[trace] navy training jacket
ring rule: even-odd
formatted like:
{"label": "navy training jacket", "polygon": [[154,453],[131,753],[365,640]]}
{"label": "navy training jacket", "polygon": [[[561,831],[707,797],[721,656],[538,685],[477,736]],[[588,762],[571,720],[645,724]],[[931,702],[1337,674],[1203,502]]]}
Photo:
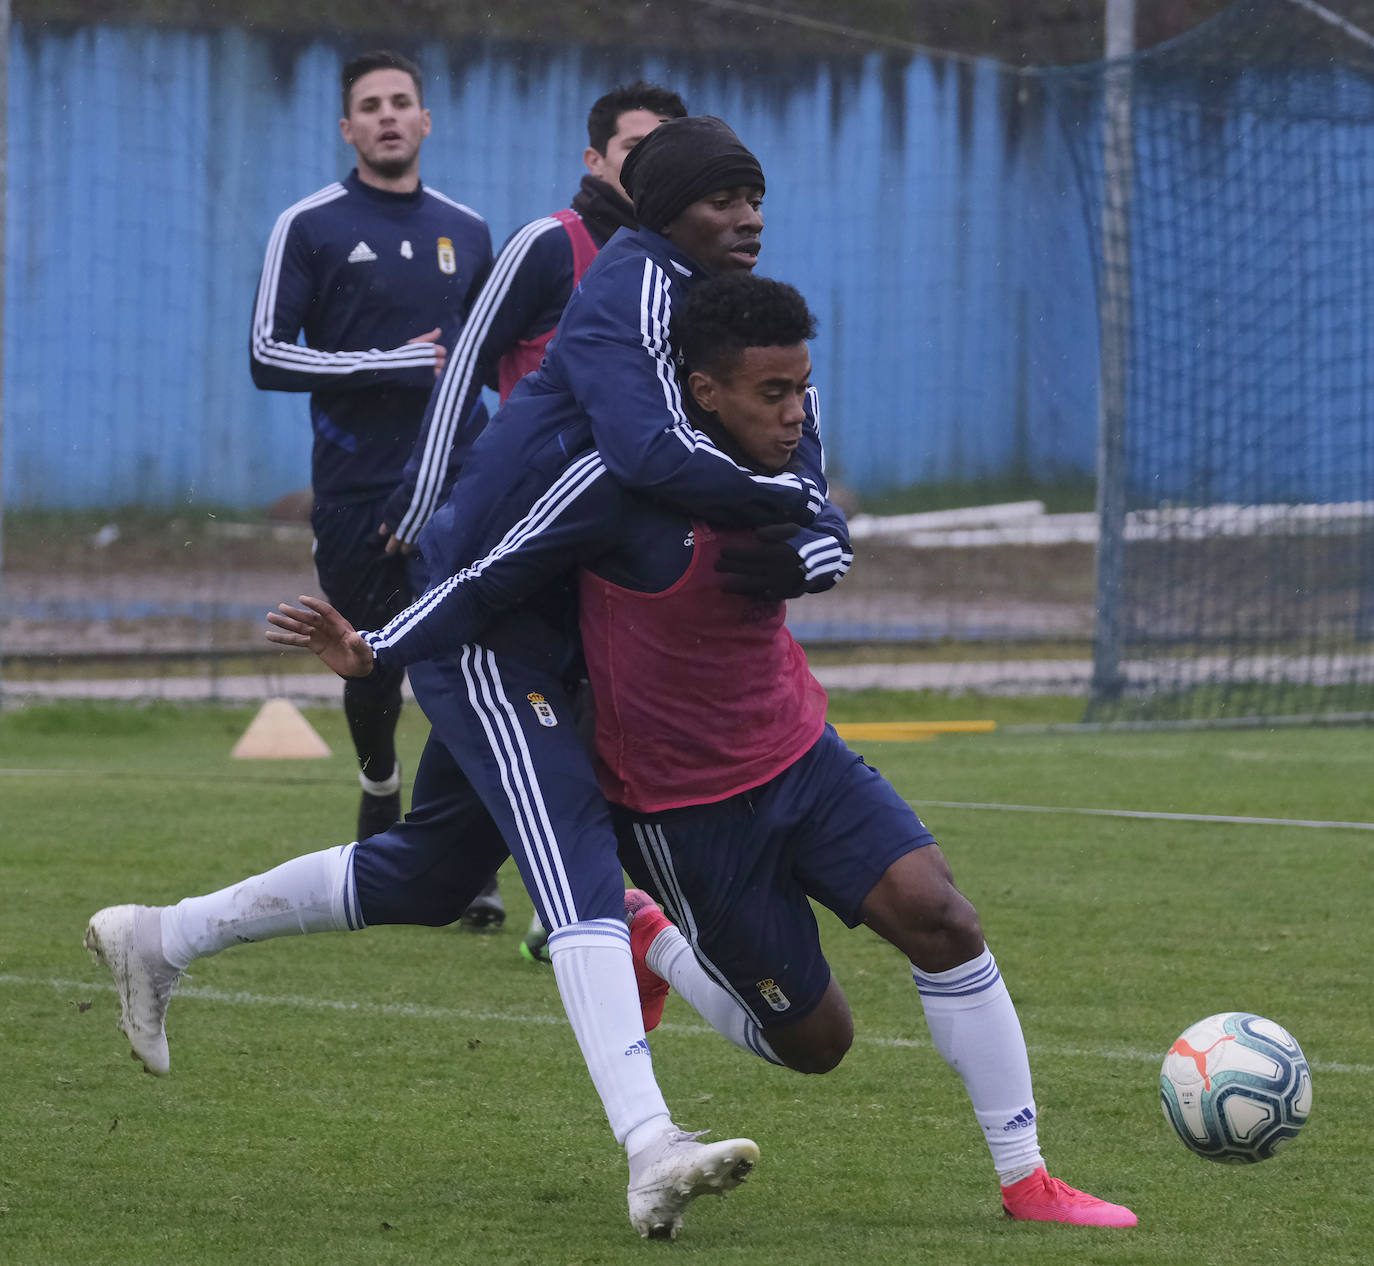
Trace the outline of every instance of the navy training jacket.
{"label": "navy training jacket", "polygon": [[468,450],[448,498],[418,537],[431,585],[480,557],[525,516],[573,457],[595,446],[609,474],[619,482],[723,527],[785,522],[809,525],[825,502],[824,460],[814,418],[799,447],[800,474],[763,475],[739,465],[689,420],[681,397],[669,334],[672,311],[704,272],[671,242],[650,230],[620,230],[608,241],[575,290],[539,370],[525,377]]}
{"label": "navy training jacket", "polygon": [[407,340],[439,327],[441,344],[451,348],[492,263],[491,233],[481,215],[424,185],[405,195],[379,190],[361,182],[355,169],[344,181],[331,184],[288,208],[278,219],[269,240],[254,309],[251,340],[251,370],[256,386],[269,390],[310,392],[313,432],[312,483],[318,502],[355,502],[387,495],[396,487],[416,439],[434,383],[435,352],[431,344],[408,344]]}

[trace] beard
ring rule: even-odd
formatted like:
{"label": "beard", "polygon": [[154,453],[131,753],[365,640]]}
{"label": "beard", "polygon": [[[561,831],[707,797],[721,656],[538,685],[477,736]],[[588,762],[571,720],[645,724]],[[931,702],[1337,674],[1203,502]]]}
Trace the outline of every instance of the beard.
{"label": "beard", "polygon": [[394,179],[405,175],[412,166],[415,160],[416,155],[413,150],[408,156],[398,156],[382,157],[370,160],[368,164],[378,175],[388,179]]}
{"label": "beard", "polygon": [[363,163],[380,178],[390,180],[407,176],[415,171],[422,139],[398,130],[398,138],[404,143],[399,147],[389,143],[384,145],[380,138],[375,139],[368,145],[357,148],[358,162]]}

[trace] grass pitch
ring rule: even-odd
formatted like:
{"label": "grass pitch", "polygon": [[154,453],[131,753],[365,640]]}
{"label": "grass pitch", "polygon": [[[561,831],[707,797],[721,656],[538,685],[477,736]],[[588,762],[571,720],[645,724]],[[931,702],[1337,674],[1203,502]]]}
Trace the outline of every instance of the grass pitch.
{"label": "grass pitch", "polygon": [[[712,1034],[675,997],[653,1039],[656,1071],[681,1124],[756,1137],[764,1155],[755,1177],[725,1202],[699,1200],[677,1245],[641,1243],[624,1216],[624,1169],[561,1013],[550,970],[526,965],[515,952],[529,910],[511,869],[501,879],[511,916],[498,935],[394,928],[249,945],[199,963],[169,1012],[173,1074],[153,1080],[129,1059],[108,977],[79,947],[88,914],[114,901],[168,902],[348,838],[356,802],[341,713],[309,713],[337,754],[326,761],[252,763],[227,758],[251,712],[59,707],[0,715],[0,795],[5,917],[0,938],[0,1003],[6,1056],[0,1185],[0,1257],[18,1263],[620,1263],[677,1260],[723,1263],[1145,1263],[1366,1262],[1374,1228],[1367,1192],[1369,1122],[1374,1119],[1374,1019],[1368,1001],[1372,831],[959,807],[921,809],[980,911],[1030,1041],[1045,1153],[1062,1178],[1135,1208],[1141,1227],[1117,1232],[1006,1223],[986,1153],[958,1083],[930,1048],[909,975],[890,947],[821,916],[828,952],[856,1012],[857,1044],[836,1073],[807,1079],[756,1062]],[[913,801],[1370,822],[1374,730],[968,736],[865,751]],[[1314,1117],[1290,1149],[1265,1165],[1235,1170],[1196,1159],[1173,1138],[1158,1109],[1156,1082],[1162,1052],[1189,1022],[1228,1008],[1266,1013],[1296,1034],[1314,1068]],[[424,723],[413,708],[402,724],[407,767],[413,770]]]}

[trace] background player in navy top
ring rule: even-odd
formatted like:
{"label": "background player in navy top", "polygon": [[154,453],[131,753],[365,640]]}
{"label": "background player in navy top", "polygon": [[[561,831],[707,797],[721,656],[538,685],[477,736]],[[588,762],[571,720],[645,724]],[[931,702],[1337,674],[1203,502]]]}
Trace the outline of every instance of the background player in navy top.
{"label": "background player in navy top", "polygon": [[[404,559],[386,554],[382,506],[401,478],[438,373],[493,260],[489,230],[480,215],[419,182],[419,151],[432,126],[416,65],[395,52],[377,51],[356,57],[343,68],[341,134],[357,153],[357,167],[345,178],[296,203],[280,216],[269,241],[253,314],[251,350],[252,379],[262,389],[311,392],[313,522],[319,583],[335,605],[368,625],[384,622],[414,597]],[[390,673],[344,686],[345,711],[359,760],[363,790],[357,829],[361,839],[400,817],[400,776],[393,739],[401,704],[402,673]]]}
{"label": "background player in navy top", "polygon": [[[640,82],[608,92],[594,103],[588,115],[588,145],[582,156],[587,171],[568,211],[536,219],[517,230],[504,245],[431,395],[418,443],[407,465],[403,482],[386,505],[385,520],[395,528],[388,549],[410,545],[447,494],[457,468],[453,459],[474,438],[463,420],[484,421],[473,412],[483,384],[499,388],[503,402],[518,378],[536,368],[584,268],[619,227],[637,228],[634,209],[619,181],[622,163],[637,143],[662,121],[687,115],[681,98],[666,88]],[[579,232],[588,249],[579,252]]]}

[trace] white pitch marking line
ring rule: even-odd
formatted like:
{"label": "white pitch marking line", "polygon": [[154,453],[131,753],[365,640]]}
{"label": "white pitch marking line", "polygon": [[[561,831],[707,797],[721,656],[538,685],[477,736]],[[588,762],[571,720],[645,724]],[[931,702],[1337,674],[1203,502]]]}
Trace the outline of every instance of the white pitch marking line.
{"label": "white pitch marking line", "polygon": [[[1224,824],[1278,826],[1374,831],[1374,823],[1330,820],[1274,818],[1264,817],[1219,815],[1062,806],[1046,806],[916,799],[908,799],[907,803],[915,807],[933,807],[976,810],[1098,816]],[[18,768],[0,768],[0,776],[25,776],[36,775],[93,777],[106,776],[102,771]],[[170,775],[189,781],[226,778],[220,774]],[[288,780],[294,782],[322,782],[328,780],[308,777]]]}
{"label": "white pitch marking line", "polygon": [[[1331,820],[1278,818],[1128,810],[1122,809],[1029,805],[913,799],[906,802],[914,807],[932,807],[974,810],[1117,817],[1135,819],[1182,821],[1221,824],[1304,827],[1311,828],[1374,831],[1374,823]],[[0,777],[41,775],[91,777],[108,776],[102,771],[20,768],[0,768]],[[183,776],[186,781],[213,779],[222,780],[227,776],[210,773]],[[332,780],[305,777],[284,780],[292,782],[312,783]],[[138,774],[139,777],[158,776]]]}
{"label": "white pitch marking line", "polygon": [[[227,1004],[233,1006],[282,1007],[353,1014],[371,1019],[380,1017],[567,1027],[566,1017],[556,1014],[490,1012],[407,1003],[382,1003],[338,1000],[292,995],[263,995],[247,991],[228,991],[184,984],[178,987],[174,996]],[[1159,1064],[1163,1056],[1157,1052],[1135,1049],[1102,1049],[1029,1045],[1030,1053],[1059,1058],[1086,1058]],[[45,987],[60,991],[115,993],[114,984],[0,973],[0,985],[22,987]],[[855,1034],[856,1043],[887,1048],[930,1049],[930,1040]],[[1349,1073],[1362,1076],[1374,1075],[1373,1065],[1308,1061],[1314,1070],[1326,1073]],[[709,1026],[664,1022],[655,1030],[692,1035],[715,1035]]]}
{"label": "white pitch marking line", "polygon": [[1178,813],[1158,811],[1136,811],[1115,809],[1026,805],[910,799],[906,802],[915,807],[935,807],[961,809],[1134,818],[1225,824],[1301,827],[1374,831],[1374,823],[1341,821]]}

